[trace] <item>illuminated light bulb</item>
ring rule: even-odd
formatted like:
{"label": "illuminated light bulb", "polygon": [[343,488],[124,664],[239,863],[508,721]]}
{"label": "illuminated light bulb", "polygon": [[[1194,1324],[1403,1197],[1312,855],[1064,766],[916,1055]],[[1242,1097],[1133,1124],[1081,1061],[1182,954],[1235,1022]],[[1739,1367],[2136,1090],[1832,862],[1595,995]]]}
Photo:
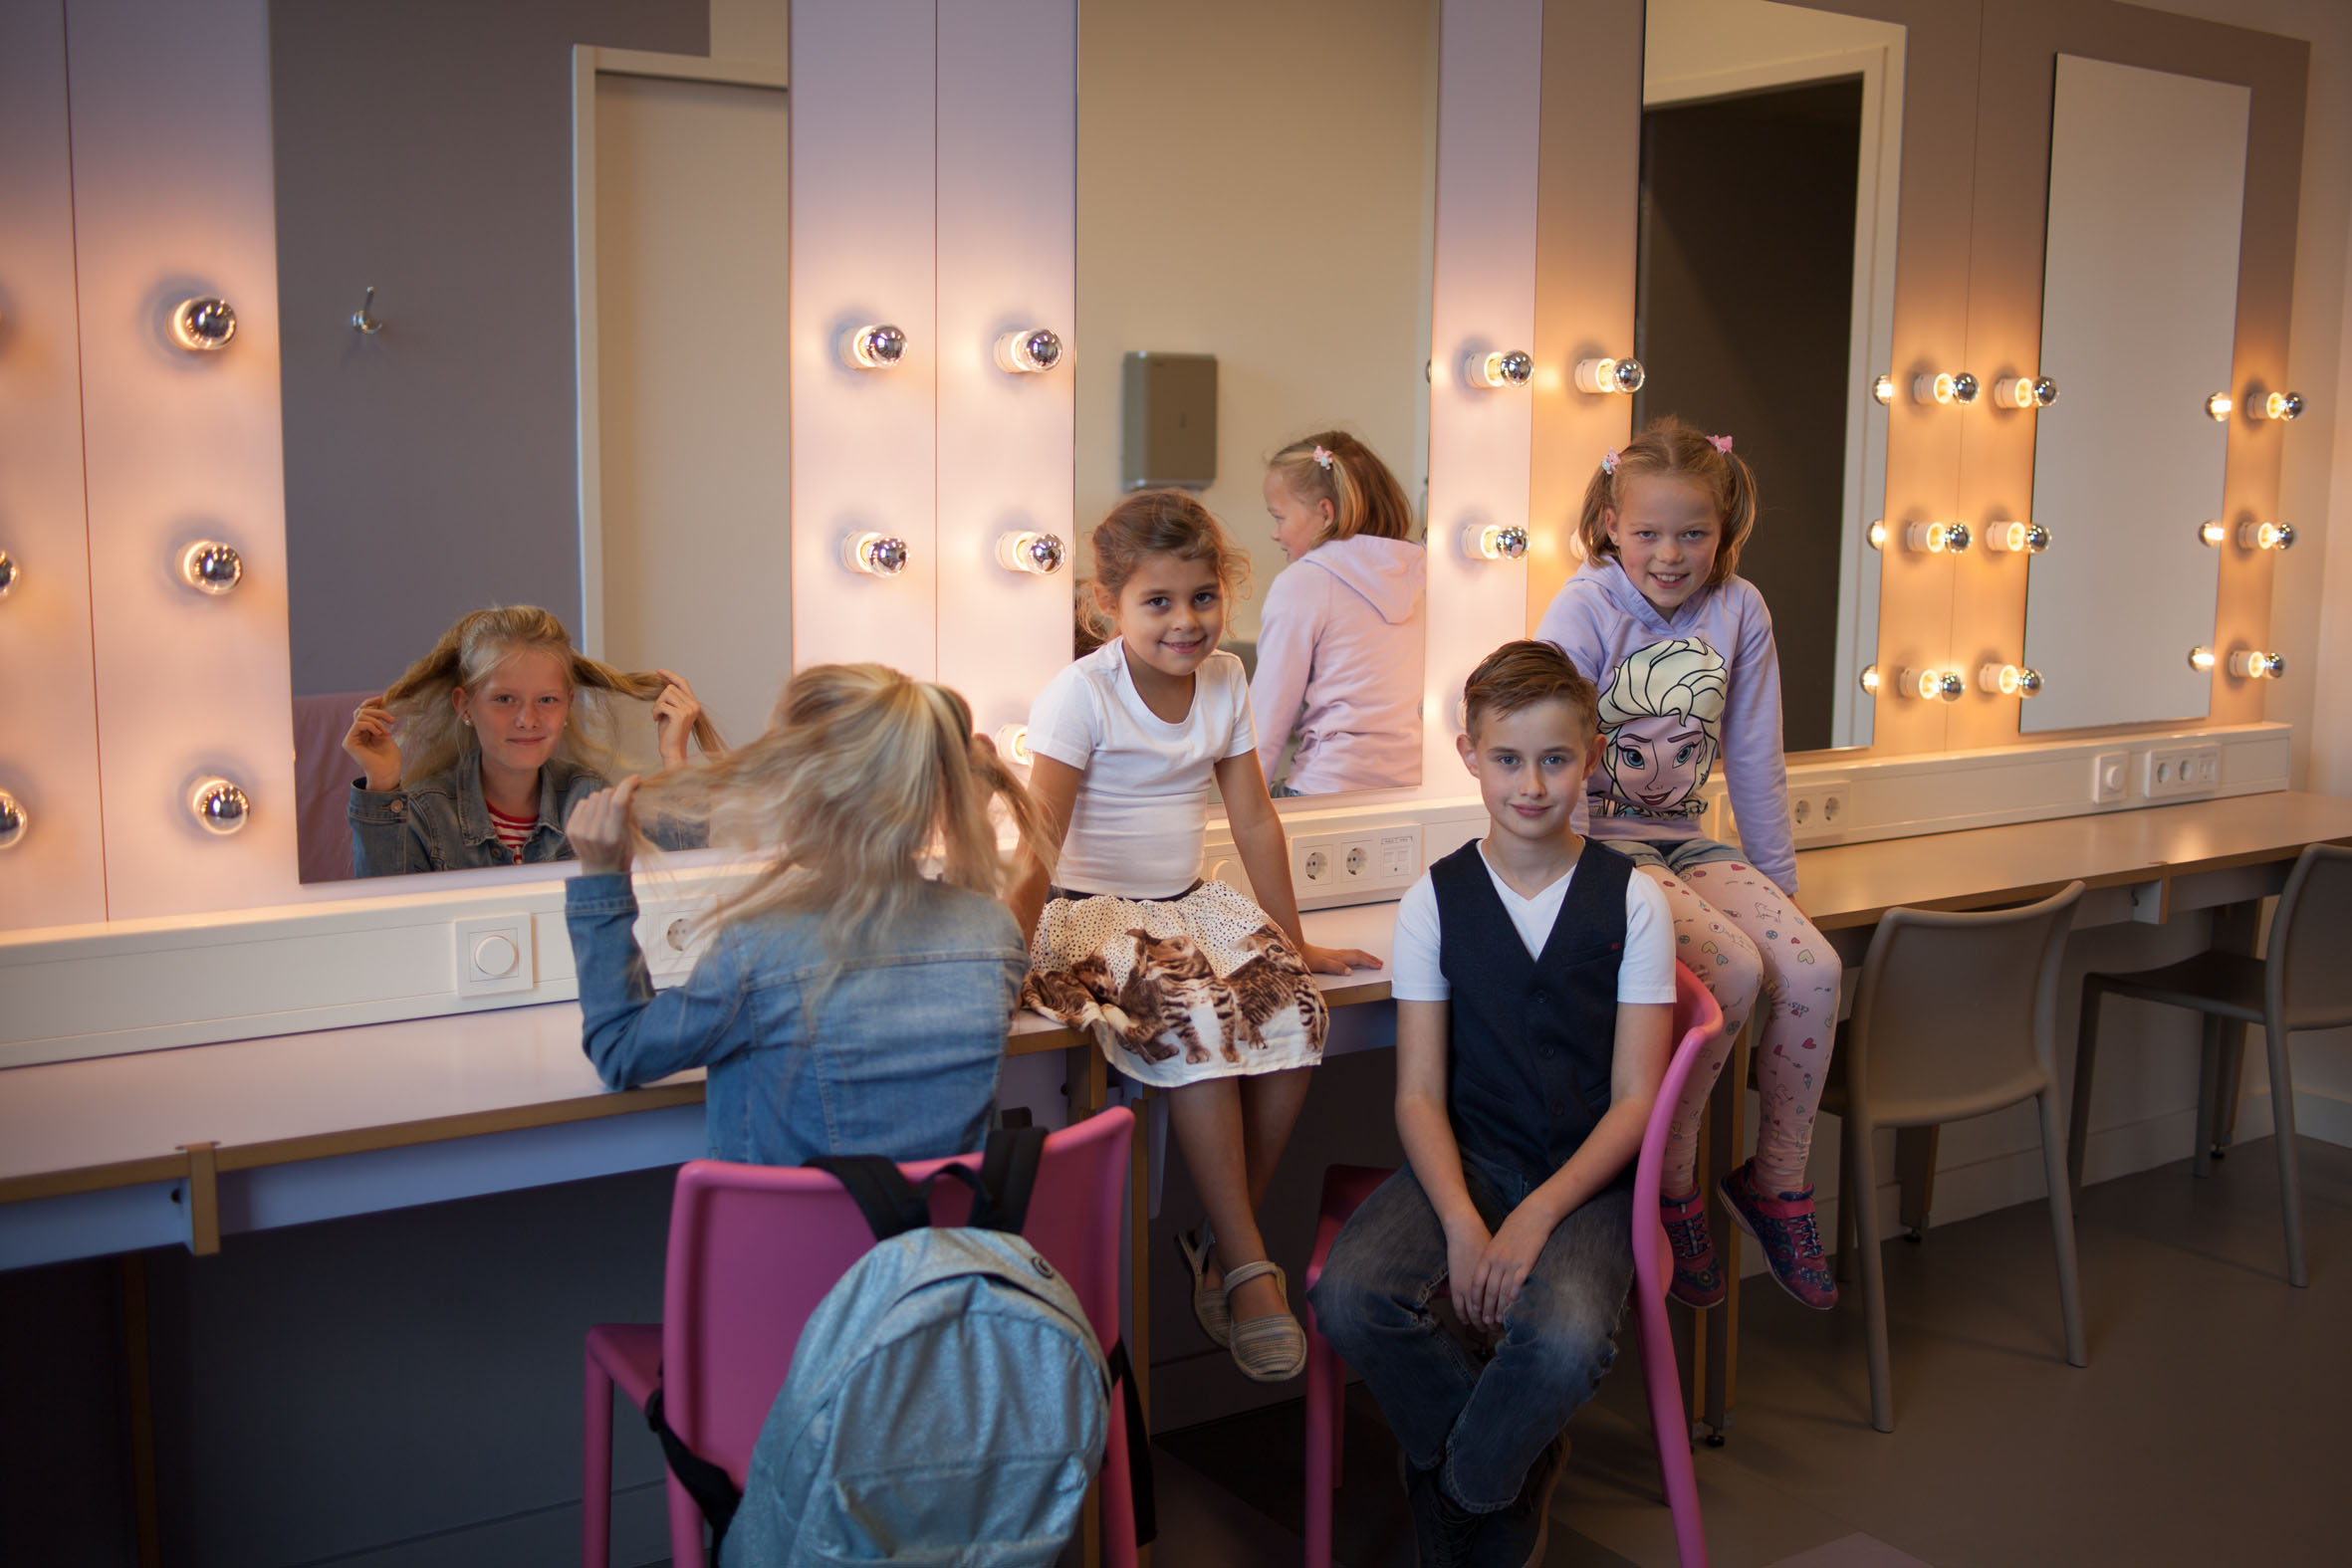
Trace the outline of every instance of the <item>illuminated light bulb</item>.
{"label": "illuminated light bulb", "polygon": [[1931,554],[1964,553],[1971,547],[1972,535],[1967,525],[1962,523],[1927,522],[1908,525],[1905,531],[1905,547],[1915,552]]}
{"label": "illuminated light bulb", "polygon": [[860,573],[886,577],[899,574],[907,565],[910,552],[904,540],[869,531],[849,536],[842,543],[842,559],[847,568]]}
{"label": "illuminated light bulb", "polygon": [[1975,402],[1979,394],[1979,383],[1973,374],[1965,371],[1922,373],[1913,380],[1914,399],[1924,404],[1967,406]]}
{"label": "illuminated light bulb", "polygon": [[225,347],[235,336],[238,323],[233,309],[226,301],[213,298],[192,298],[182,302],[173,312],[170,325],[171,336],[181,347],[192,352],[216,351]]}
{"label": "illuminated light bulb", "polygon": [[247,795],[238,785],[222,778],[206,777],[198,780],[189,787],[187,806],[197,823],[206,831],[219,836],[234,834],[243,828],[249,819],[250,807]]}
{"label": "illuminated light bulb", "polygon": [[2036,407],[2047,408],[2058,400],[2060,393],[2058,383],[2051,377],[2044,375],[2033,378],[2032,390]]}
{"label": "illuminated light bulb", "polygon": [[1017,531],[1001,535],[996,548],[996,560],[1006,569],[1020,573],[1050,575],[1058,570],[1064,561],[1066,553],[1063,541],[1058,535],[1029,531]]}
{"label": "illuminated light bulb", "polygon": [[1472,384],[1491,388],[1524,387],[1530,381],[1533,370],[1532,356],[1523,350],[1496,350],[1473,358],[1469,370],[1469,379]]}
{"label": "illuminated light bulb", "polygon": [[2204,522],[2199,531],[2199,537],[2204,544],[2217,548],[2223,545],[2227,538],[2227,529],[2225,524],[2218,520]]}
{"label": "illuminated light bulb", "polygon": [[2247,522],[2238,529],[2238,543],[2241,549],[2252,551],[2282,551],[2292,549],[2296,540],[2296,532],[2292,525],[2273,522]]}
{"label": "illuminated light bulb", "polygon": [[180,554],[177,564],[178,573],[187,586],[207,595],[218,596],[233,591],[241,581],[243,567],[240,554],[231,546],[217,541],[201,540],[189,544]]}
{"label": "illuminated light bulb", "polygon": [[1897,689],[1899,696],[1924,700],[1956,701],[1965,693],[1966,683],[1958,671],[1907,668],[1902,672]]}
{"label": "illuminated light bulb", "polygon": [[1875,400],[1882,405],[1891,405],[1896,391],[1896,380],[1891,374],[1881,373],[1873,380],[1872,393]]}
{"label": "illuminated light bulb", "polygon": [[1866,532],[1867,542],[1872,549],[1883,550],[1888,537],[1887,524],[1882,519],[1873,521]]}
{"label": "illuminated light bulb", "polygon": [[2229,392],[2218,392],[2211,395],[2206,401],[2206,409],[2210,417],[2218,422],[2227,420],[2234,405],[2234,400]]}
{"label": "illuminated light bulb", "polygon": [[907,345],[906,334],[894,326],[876,324],[854,328],[841,339],[840,354],[848,368],[868,370],[895,368],[901,362]]}
{"label": "illuminated light bulb", "polygon": [[1878,666],[1872,664],[1863,669],[1859,678],[1859,684],[1865,692],[1875,695],[1881,689],[1882,679]]}
{"label": "illuminated light bulb", "polygon": [[2236,678],[2257,680],[2281,678],[2285,673],[2285,661],[2279,653],[2239,648],[2230,655],[2228,668],[2231,674]]}
{"label": "illuminated light bulb", "polygon": [[1978,686],[1984,691],[2001,696],[2012,696],[2018,693],[2021,671],[2013,664],[1986,663],[1978,671]]}
{"label": "illuminated light bulb", "polygon": [[12,848],[24,838],[29,830],[29,814],[18,798],[5,789],[0,789],[0,851]]}
{"label": "illuminated light bulb", "polygon": [[0,549],[0,598],[4,598],[16,587],[23,576],[22,567],[7,551]]}
{"label": "illuminated light bulb", "polygon": [[2041,673],[2029,667],[2018,667],[2017,695],[2022,699],[2030,699],[2040,694],[2045,683]]}
{"label": "illuminated light bulb", "polygon": [[996,749],[1003,758],[1017,766],[1028,767],[1032,761],[1026,724],[1008,724],[998,729],[995,739]]}
{"label": "illuminated light bulb", "polygon": [[2188,656],[2190,665],[2199,672],[2210,672],[2216,667],[2217,659],[2214,650],[2210,647],[2201,645],[2192,648]]}
{"label": "illuminated light bulb", "polygon": [[1578,361],[1573,378],[1578,390],[1593,394],[1630,394],[1639,390],[1646,383],[1646,370],[1636,359],[1599,357]]}
{"label": "illuminated light bulb", "polygon": [[2019,521],[2005,521],[1986,524],[1984,540],[1988,550],[1998,553],[2039,554],[2047,550],[2051,541],[2049,531],[2040,525]]}
{"label": "illuminated light bulb", "polygon": [[1521,560],[1529,549],[1529,539],[1527,529],[1521,525],[1471,524],[1463,530],[1462,547],[1466,556],[1475,560]]}
{"label": "illuminated light bulb", "polygon": [[996,341],[994,355],[999,366],[1010,373],[1042,373],[1055,367],[1063,353],[1062,343],[1057,335],[1043,327],[1007,333]]}
{"label": "illuminated light bulb", "polygon": [[2300,417],[2303,410],[2303,401],[2299,394],[2292,392],[2271,392],[2251,410],[2256,417],[2272,420],[2292,421]]}

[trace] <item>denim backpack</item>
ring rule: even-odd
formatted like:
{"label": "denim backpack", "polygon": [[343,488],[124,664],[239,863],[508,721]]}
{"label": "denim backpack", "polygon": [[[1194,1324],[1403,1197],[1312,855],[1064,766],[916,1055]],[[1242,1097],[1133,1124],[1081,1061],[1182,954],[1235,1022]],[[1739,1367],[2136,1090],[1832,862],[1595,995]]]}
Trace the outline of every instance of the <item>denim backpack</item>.
{"label": "denim backpack", "polygon": [[704,1509],[722,1568],[809,1568],[845,1561],[905,1559],[988,1568],[1052,1564],[1076,1527],[1087,1487],[1104,1454],[1112,1381],[1123,1384],[1139,1537],[1149,1539],[1149,1473],[1135,1463],[1147,1441],[1121,1346],[1106,1359],[1068,1282],[1020,1234],[1046,1134],[1034,1128],[993,1133],[979,1174],[958,1163],[940,1171],[974,1189],[968,1225],[933,1229],[926,1198],[885,1158],[825,1157],[809,1163],[839,1178],[872,1229],[878,1243],[844,1274],[807,1320],[788,1376],[757,1441],[739,1501],[723,1470],[688,1453],[649,1408],[673,1468]]}

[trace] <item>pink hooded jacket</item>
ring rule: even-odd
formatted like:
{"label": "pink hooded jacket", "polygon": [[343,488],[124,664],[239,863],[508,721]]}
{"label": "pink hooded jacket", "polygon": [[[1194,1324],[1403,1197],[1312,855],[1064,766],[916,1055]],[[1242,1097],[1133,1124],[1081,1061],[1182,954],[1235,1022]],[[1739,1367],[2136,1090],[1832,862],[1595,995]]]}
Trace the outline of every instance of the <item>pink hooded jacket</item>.
{"label": "pink hooded jacket", "polygon": [[1295,733],[1297,743],[1287,781],[1294,791],[1307,794],[1416,785],[1421,780],[1422,748],[1420,713],[1424,681],[1426,553],[1419,543],[1360,535],[1319,545],[1277,576],[1267,591],[1250,699],[1261,733],[1260,766],[1273,784],[1288,739]]}

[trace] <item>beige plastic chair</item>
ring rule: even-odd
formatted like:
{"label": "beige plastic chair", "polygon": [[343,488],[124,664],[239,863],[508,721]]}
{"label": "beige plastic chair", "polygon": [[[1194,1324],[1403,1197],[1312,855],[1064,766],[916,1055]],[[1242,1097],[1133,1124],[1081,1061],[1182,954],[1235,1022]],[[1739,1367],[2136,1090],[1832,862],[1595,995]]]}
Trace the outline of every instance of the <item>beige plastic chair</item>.
{"label": "beige plastic chair", "polygon": [[2316,843],[2305,848],[2287,880],[2272,923],[2266,960],[2212,950],[2163,968],[2129,974],[2089,973],[2084,981],[2074,1079],[2069,1179],[2078,1195],[2094,1077],[2101,1000],[2107,993],[2201,1011],[2206,1019],[2195,1160],[2197,1175],[2206,1175],[2217,1136],[2218,1107],[2234,1086],[2234,1051],[2224,1062],[2223,1025],[2232,1021],[2259,1026],[2265,1033],[2289,1281],[2296,1287],[2307,1285],[2288,1039],[2290,1031],[2352,1025],[2352,964],[2344,957],[2352,937],[2352,847]]}
{"label": "beige plastic chair", "polygon": [[1943,912],[1898,908],[1881,917],[1864,960],[1856,1005],[1837,1044],[1838,1079],[1824,1096],[1823,1108],[1840,1117],[1841,1197],[1841,1235],[1857,1234],[1867,1326],[1872,1427],[1893,1432],[1893,1409],[1879,1226],[1874,1135],[1880,1128],[1926,1127],[1988,1114],[2032,1098],[2038,1099],[2067,1362],[2087,1366],[2055,1055],[2057,984],[2073,907],[2084,890],[2079,881],[2039,903],[1995,912]]}

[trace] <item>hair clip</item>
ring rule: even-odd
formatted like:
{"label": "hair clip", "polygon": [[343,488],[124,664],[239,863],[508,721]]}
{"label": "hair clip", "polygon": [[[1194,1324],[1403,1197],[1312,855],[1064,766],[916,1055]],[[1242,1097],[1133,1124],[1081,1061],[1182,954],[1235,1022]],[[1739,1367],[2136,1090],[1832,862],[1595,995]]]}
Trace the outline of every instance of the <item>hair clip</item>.
{"label": "hair clip", "polygon": [[1312,449],[1312,459],[1321,468],[1327,472],[1332,468],[1334,459],[1333,454],[1322,446],[1318,445]]}
{"label": "hair clip", "polygon": [[1707,438],[1719,453],[1729,454],[1733,451],[1734,438],[1729,435],[1712,435]]}
{"label": "hair clip", "polygon": [[1612,475],[1616,472],[1620,461],[1620,455],[1617,449],[1606,450],[1600,463],[1604,473]]}

